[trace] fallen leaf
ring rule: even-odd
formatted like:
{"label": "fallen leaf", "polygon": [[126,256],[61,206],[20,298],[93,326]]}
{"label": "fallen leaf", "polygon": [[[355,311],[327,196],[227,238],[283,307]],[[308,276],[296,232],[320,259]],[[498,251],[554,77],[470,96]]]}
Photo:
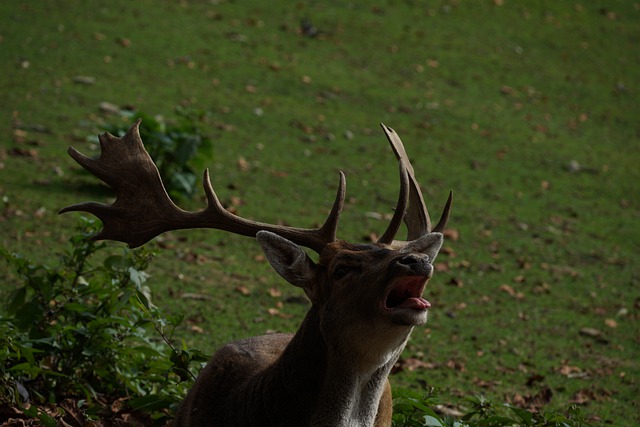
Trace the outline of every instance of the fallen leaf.
{"label": "fallen leaf", "polygon": [[444,232],[444,237],[453,241],[458,241],[460,237],[460,234],[458,230],[456,229],[446,229]]}
{"label": "fallen leaf", "polygon": [[216,129],[217,129],[229,132],[233,131],[237,128],[233,125],[221,122],[219,122],[214,125]]}
{"label": "fallen leaf", "polygon": [[414,371],[418,369],[436,369],[439,365],[436,363],[428,363],[421,360],[417,358],[399,358],[394,365],[392,371],[392,375],[402,371],[406,370],[410,372]]}
{"label": "fallen leaf", "polygon": [[181,299],[186,299],[201,300],[208,301],[212,300],[212,297],[208,295],[203,294],[191,293],[185,293],[181,294]]}
{"label": "fallen leaf", "polygon": [[581,335],[590,337],[597,338],[602,336],[602,332],[599,330],[594,328],[584,327],[585,328],[581,328],[579,332]]}
{"label": "fallen leaf", "polygon": [[249,288],[245,286],[237,286],[235,290],[245,296],[247,296],[251,294],[251,292]]}
{"label": "fallen leaf", "polygon": [[43,218],[45,215],[47,211],[45,207],[40,207],[34,212],[33,216],[36,218]]}
{"label": "fallen leaf", "polygon": [[405,361],[404,366],[410,371],[414,371],[418,369],[435,369],[438,365],[435,363],[428,363],[421,360],[417,358],[407,358]]}
{"label": "fallen leaf", "polygon": [[544,282],[533,288],[533,293],[536,294],[547,294],[551,292],[551,289],[549,284]]}
{"label": "fallen leaf", "polygon": [[284,319],[288,319],[293,317],[293,315],[289,314],[282,313],[279,309],[275,308],[268,308],[267,311],[271,316],[277,316]]}
{"label": "fallen leaf", "polygon": [[201,327],[197,325],[190,325],[190,330],[195,333],[204,333],[204,329]]}
{"label": "fallen leaf", "polygon": [[64,399],[59,405],[64,409],[65,413],[63,418],[58,419],[58,425],[65,426],[78,427],[82,427],[86,425],[86,421],[84,415],[82,411],[78,409],[77,401],[70,399]]}
{"label": "fallen leaf", "polygon": [[534,394],[522,395],[517,393],[511,398],[507,398],[508,403],[512,404],[514,406],[518,407],[525,408],[532,411],[538,411],[548,404],[551,400],[553,394],[552,390],[548,387],[543,387],[538,393]]}
{"label": "fallen leaf", "polygon": [[501,93],[507,95],[514,93],[514,89],[512,87],[505,85],[503,85],[500,90]]}
{"label": "fallen leaf", "polygon": [[566,364],[557,369],[558,373],[569,378],[573,378],[579,376],[584,372],[580,367],[568,365],[567,366]]}
{"label": "fallen leaf", "polygon": [[466,368],[464,363],[453,359],[451,359],[446,362],[445,366],[448,368],[462,372],[466,372]]}
{"label": "fallen leaf", "polygon": [[281,178],[287,177],[290,175],[286,172],[284,171],[280,171],[276,170],[271,172],[272,176],[278,177]]}
{"label": "fallen leaf", "polygon": [[465,413],[455,408],[450,406],[440,405],[436,405],[435,407],[435,411],[440,414],[451,417],[455,418],[459,418],[465,415]]}
{"label": "fallen leaf", "polygon": [[248,161],[243,157],[242,156],[237,159],[237,165],[240,171],[246,172],[247,171],[250,169],[250,165]]}
{"label": "fallen leaf", "polygon": [[106,113],[115,114],[119,113],[120,109],[118,106],[112,103],[108,102],[99,102],[99,110]]}
{"label": "fallen leaf", "polygon": [[504,292],[517,299],[522,299],[525,297],[523,293],[522,292],[518,292],[512,287],[506,284],[502,284],[499,288],[500,291]]}
{"label": "fallen leaf", "polygon": [[439,67],[439,62],[438,60],[428,59],[426,62],[427,66],[434,69]]}
{"label": "fallen leaf", "polygon": [[501,383],[500,381],[476,379],[475,378],[473,382],[475,385],[481,388],[490,389],[495,389],[497,385],[500,385]]}
{"label": "fallen leaf", "polygon": [[89,85],[93,85],[97,82],[96,81],[95,77],[89,76],[74,76],[71,80],[75,83]]}
{"label": "fallen leaf", "polygon": [[234,207],[238,207],[243,205],[244,203],[242,199],[236,196],[232,196],[230,199],[231,206]]}
{"label": "fallen leaf", "polygon": [[585,405],[592,401],[606,401],[610,400],[611,393],[607,390],[603,389],[594,389],[593,387],[588,389],[582,389],[576,392],[573,396],[569,402],[581,405]]}
{"label": "fallen leaf", "polygon": [[273,287],[268,290],[270,296],[275,298],[280,297],[282,296],[282,292],[278,289]]}
{"label": "fallen leaf", "polygon": [[36,149],[13,148],[7,153],[11,156],[15,156],[31,158],[37,158],[40,152]]}
{"label": "fallen leaf", "polygon": [[28,135],[28,134],[25,130],[21,129],[14,129],[13,132],[14,140],[19,141],[23,141]]}
{"label": "fallen leaf", "polygon": [[384,219],[384,215],[382,213],[369,211],[370,212],[365,212],[364,215],[365,217],[370,218],[377,220],[382,220]]}
{"label": "fallen leaf", "polygon": [[434,265],[436,271],[441,272],[446,272],[450,271],[449,264],[446,262],[442,262]]}
{"label": "fallen leaf", "polygon": [[441,247],[440,254],[443,254],[452,258],[455,258],[457,255],[454,250],[454,249],[448,246]]}

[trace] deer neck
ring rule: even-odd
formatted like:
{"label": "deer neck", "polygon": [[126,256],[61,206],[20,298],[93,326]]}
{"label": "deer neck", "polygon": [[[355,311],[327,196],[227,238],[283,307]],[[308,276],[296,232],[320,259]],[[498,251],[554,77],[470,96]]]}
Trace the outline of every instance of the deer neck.
{"label": "deer neck", "polygon": [[383,363],[374,366],[359,359],[357,355],[341,350],[341,346],[327,341],[320,330],[320,320],[317,309],[312,307],[301,326],[274,367],[272,373],[279,377],[279,383],[290,391],[293,397],[302,408],[314,408],[313,413],[304,415],[310,425],[329,425],[338,427],[373,426],[382,394],[390,371],[403,349],[406,342],[407,333],[400,347],[392,349],[389,354],[379,358]]}

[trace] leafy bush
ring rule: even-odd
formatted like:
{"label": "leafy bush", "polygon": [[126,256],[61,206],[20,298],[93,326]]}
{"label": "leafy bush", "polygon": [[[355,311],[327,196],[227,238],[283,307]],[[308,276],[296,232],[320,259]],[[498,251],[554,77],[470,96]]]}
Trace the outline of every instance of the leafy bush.
{"label": "leafy bush", "polygon": [[394,389],[393,412],[393,426],[398,427],[444,426],[445,425],[438,415],[432,408],[436,405],[437,401],[434,389],[430,389],[426,396],[415,391],[404,389]]}
{"label": "leafy bush", "polygon": [[[181,318],[164,319],[151,301],[149,290],[145,284],[148,277],[144,271],[152,256],[147,250],[126,250],[118,254],[108,253],[106,244],[92,241],[86,238],[96,232],[94,220],[83,219],[78,234],[70,239],[70,249],[61,255],[57,267],[48,267],[2,249],[2,254],[24,283],[13,292],[0,319],[0,401],[16,406],[22,406],[27,402],[38,404],[56,403],[66,398],[87,400],[85,416],[103,409],[99,402],[112,402],[117,399],[126,399],[129,408],[144,410],[161,423],[181,399],[193,378],[191,363],[206,361],[206,355],[194,350],[176,349],[171,341],[174,330],[181,322]],[[154,328],[159,334],[150,333]]]}
{"label": "leafy bush", "polygon": [[496,406],[481,395],[466,399],[469,405],[465,412],[456,419],[449,415],[441,417],[433,408],[438,408],[438,400],[435,389],[431,389],[425,394],[410,390],[394,390],[394,402],[393,427],[510,427],[514,426],[523,427],[527,426],[554,427],[586,427],[590,424],[580,415],[580,408],[576,405],[569,406],[567,415],[550,412],[535,412],[525,409],[507,405]]}
{"label": "leafy bush", "polygon": [[176,109],[178,120],[171,123],[166,122],[162,117],[149,115],[139,112],[126,111],[121,112],[127,119],[127,124],[107,125],[106,130],[115,135],[122,136],[126,133],[132,118],[143,118],[139,129],[141,137],[147,150],[157,166],[170,195],[175,198],[192,197],[197,191],[201,166],[199,159],[209,159],[212,155],[212,141],[205,135],[201,131],[197,124],[197,115],[194,111],[180,108]]}

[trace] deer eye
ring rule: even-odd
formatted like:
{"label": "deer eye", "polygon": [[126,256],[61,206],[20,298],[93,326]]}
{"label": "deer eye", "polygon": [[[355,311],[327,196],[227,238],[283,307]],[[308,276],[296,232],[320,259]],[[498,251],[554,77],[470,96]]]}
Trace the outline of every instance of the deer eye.
{"label": "deer eye", "polygon": [[339,280],[343,278],[353,271],[354,267],[349,266],[345,265],[341,265],[341,266],[336,267],[333,272],[333,276],[332,276],[334,280]]}

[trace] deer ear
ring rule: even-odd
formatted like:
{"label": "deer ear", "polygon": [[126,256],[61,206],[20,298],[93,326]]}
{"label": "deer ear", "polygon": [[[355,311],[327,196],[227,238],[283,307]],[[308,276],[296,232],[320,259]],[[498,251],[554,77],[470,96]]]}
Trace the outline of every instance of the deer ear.
{"label": "deer ear", "polygon": [[405,247],[401,249],[401,252],[410,253],[420,253],[428,255],[431,264],[436,257],[443,244],[443,234],[438,232],[433,232],[422,236],[408,243]]}
{"label": "deer ear", "polygon": [[301,287],[308,290],[314,282],[316,270],[316,265],[301,247],[291,241],[271,232],[265,231],[260,231],[256,234],[256,238],[262,249],[267,259],[274,269],[286,280],[295,286]]}

